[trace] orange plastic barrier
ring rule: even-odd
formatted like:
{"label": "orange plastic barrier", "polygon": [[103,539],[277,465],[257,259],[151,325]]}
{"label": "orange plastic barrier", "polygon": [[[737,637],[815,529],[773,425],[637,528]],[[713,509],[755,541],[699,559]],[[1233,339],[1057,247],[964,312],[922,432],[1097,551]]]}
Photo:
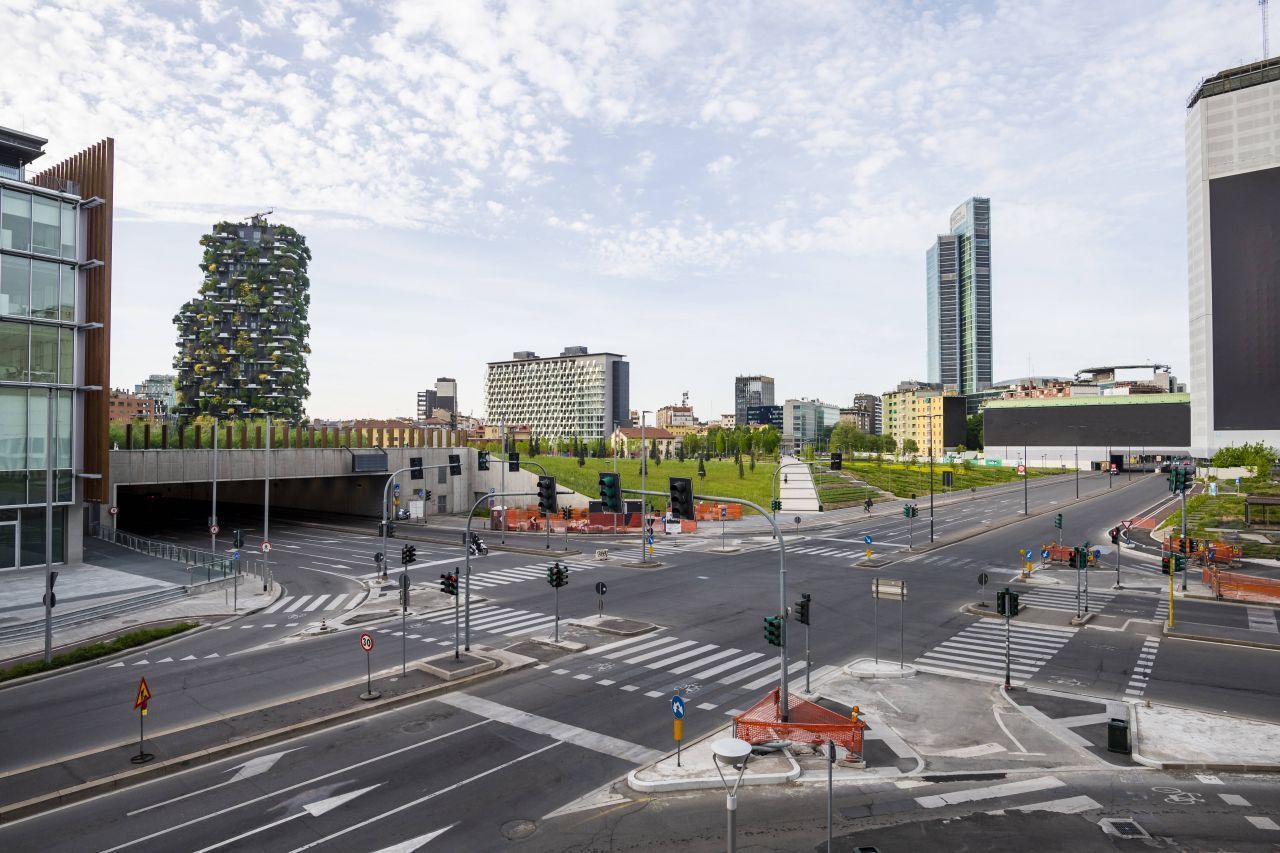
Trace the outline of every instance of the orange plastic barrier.
{"label": "orange plastic barrier", "polygon": [[863,730],[867,725],[861,721],[854,722],[828,709],[790,693],[788,699],[788,723],[781,722],[780,689],[776,688],[750,708],[734,718],[734,736],[754,744],[776,739],[784,739],[807,744],[818,744],[831,740],[851,753],[861,755],[863,746]]}
{"label": "orange plastic barrier", "polygon": [[1203,571],[1202,577],[1204,582],[1211,586],[1218,598],[1245,601],[1280,603],[1280,580],[1232,572],[1224,572],[1217,568],[1206,567]]}

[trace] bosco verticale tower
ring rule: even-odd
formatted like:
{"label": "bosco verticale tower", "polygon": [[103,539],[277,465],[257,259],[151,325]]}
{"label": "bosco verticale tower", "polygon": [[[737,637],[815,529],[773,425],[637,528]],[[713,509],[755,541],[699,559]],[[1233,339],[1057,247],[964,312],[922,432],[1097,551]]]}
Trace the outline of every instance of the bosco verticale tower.
{"label": "bosco verticale tower", "polygon": [[176,360],[178,413],[188,416],[206,414],[220,417],[273,416],[296,422],[304,419],[304,402],[309,395],[306,356],[310,353],[308,311],[310,302],[307,266],[311,256],[304,237],[288,226],[268,224],[264,215],[256,215],[242,223],[220,222],[200,240],[204,253],[200,267],[204,277],[197,297],[185,304],[174,320],[179,336]]}

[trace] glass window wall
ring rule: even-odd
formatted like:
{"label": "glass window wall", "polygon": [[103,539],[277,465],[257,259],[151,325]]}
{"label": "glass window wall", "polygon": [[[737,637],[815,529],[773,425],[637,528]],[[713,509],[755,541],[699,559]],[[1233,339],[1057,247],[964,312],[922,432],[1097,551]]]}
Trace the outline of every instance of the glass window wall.
{"label": "glass window wall", "polygon": [[58,355],[59,349],[58,336],[59,328],[51,326],[31,325],[31,340],[30,381],[38,383],[55,383],[58,379]]}
{"label": "glass window wall", "polygon": [[58,328],[59,352],[58,383],[66,385],[74,384],[74,348],[75,334],[74,330],[66,328]]}
{"label": "glass window wall", "polygon": [[32,223],[31,250],[36,253],[58,256],[61,250],[60,233],[61,213],[60,202],[34,195],[32,202]]}
{"label": "glass window wall", "polygon": [[65,322],[76,322],[76,294],[77,290],[76,271],[74,266],[63,265],[61,269],[60,284],[60,319]]}
{"label": "glass window wall", "polygon": [[30,296],[30,260],[8,255],[0,255],[0,315],[26,316],[29,312]]}
{"label": "glass window wall", "polygon": [[31,225],[31,195],[6,189],[0,199],[0,248],[28,251],[30,247]]}
{"label": "glass window wall", "polygon": [[[21,561],[23,565],[39,565],[45,563],[45,513],[43,508],[23,509],[20,515],[19,532],[21,544]],[[55,508],[52,520],[53,541],[52,558],[54,562],[64,562],[63,548],[65,509]]]}
{"label": "glass window wall", "polygon": [[59,312],[59,264],[48,261],[36,260],[31,263],[31,316],[44,319],[57,319]]}
{"label": "glass window wall", "polygon": [[15,381],[28,381],[29,342],[28,344],[29,327],[28,323],[0,320],[0,379]]}
{"label": "glass window wall", "polygon": [[63,202],[61,209],[61,254],[64,259],[76,260],[77,227],[76,206]]}
{"label": "glass window wall", "polygon": [[26,503],[26,447],[27,391],[23,389],[0,388],[0,506]]}

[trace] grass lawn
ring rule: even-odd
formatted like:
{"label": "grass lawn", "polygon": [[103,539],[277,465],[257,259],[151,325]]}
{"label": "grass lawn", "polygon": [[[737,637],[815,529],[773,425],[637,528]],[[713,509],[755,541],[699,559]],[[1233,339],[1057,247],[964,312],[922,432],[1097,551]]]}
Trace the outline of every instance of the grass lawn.
{"label": "grass lawn", "polygon": [[[738,465],[731,460],[712,460],[705,462],[706,478],[701,480],[697,475],[698,461],[662,460],[661,465],[649,460],[646,487],[650,491],[667,492],[669,476],[692,477],[695,494],[707,494],[751,500],[768,510],[771,499],[772,476],[777,464],[758,460],[754,473],[750,468],[749,459],[743,458],[744,478],[738,478]],[[603,471],[614,471],[612,459],[587,458],[581,468],[575,458],[565,457],[538,456],[530,460],[544,466],[548,474],[557,478],[557,483],[594,499],[599,497],[598,474]],[[622,489],[640,489],[639,459],[617,459],[617,470],[621,477]],[[649,506],[656,510],[666,508],[667,500],[659,498],[650,498]],[[523,464],[524,469],[537,474],[537,469]],[[623,494],[628,500],[637,497]]]}
{"label": "grass lawn", "polygon": [[175,624],[154,628],[136,630],[120,635],[109,641],[90,644],[53,657],[51,664],[46,665],[43,660],[28,661],[0,671],[0,682],[99,658],[192,629],[197,627],[196,623],[182,622]]}
{"label": "grass lawn", "polygon": [[[1266,478],[1249,478],[1241,480],[1240,493],[1226,493],[1224,488],[1234,488],[1234,483],[1230,486],[1218,485],[1221,490],[1217,496],[1211,496],[1206,492],[1190,497],[1187,501],[1188,533],[1196,538],[1219,538],[1222,534],[1208,528],[1224,528],[1244,530],[1244,494],[1280,495],[1280,486]],[[1235,543],[1241,546],[1245,557],[1280,558],[1280,545],[1256,542],[1242,539]],[[1165,529],[1177,531],[1181,526],[1181,510],[1172,515]],[[1276,516],[1275,508],[1270,508],[1272,519]]]}
{"label": "grass lawn", "polygon": [[[905,463],[889,462],[878,463],[859,460],[852,462],[846,460],[842,468],[870,485],[901,497],[908,497],[912,494],[928,494],[930,482],[928,464],[909,465]],[[1021,481],[1015,468],[973,465],[967,468],[961,465],[934,464],[934,494],[943,493],[942,473],[950,470],[954,476],[951,491]],[[1028,472],[1031,477],[1054,476],[1066,473],[1058,469],[1045,469],[1029,468]]]}

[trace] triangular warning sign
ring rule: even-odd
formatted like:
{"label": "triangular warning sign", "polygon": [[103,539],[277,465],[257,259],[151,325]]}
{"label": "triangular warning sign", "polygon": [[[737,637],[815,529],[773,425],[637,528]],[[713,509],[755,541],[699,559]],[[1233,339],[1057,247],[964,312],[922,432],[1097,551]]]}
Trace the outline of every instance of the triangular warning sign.
{"label": "triangular warning sign", "polygon": [[142,677],[139,684],[136,695],[134,709],[144,706],[152,696],[144,676]]}

